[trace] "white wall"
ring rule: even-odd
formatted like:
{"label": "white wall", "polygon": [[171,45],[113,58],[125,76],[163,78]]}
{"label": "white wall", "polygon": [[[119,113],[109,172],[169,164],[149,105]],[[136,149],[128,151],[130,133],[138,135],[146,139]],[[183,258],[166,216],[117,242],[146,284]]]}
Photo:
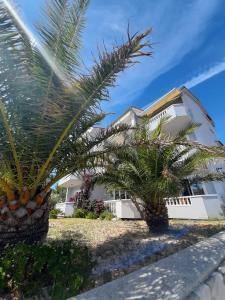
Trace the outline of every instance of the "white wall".
{"label": "white wall", "polygon": [[215,128],[205,115],[204,113],[196,102],[189,96],[185,94],[182,94],[182,99],[187,111],[187,112],[190,116],[193,122],[202,124],[201,125],[201,126],[195,130],[195,134],[198,141],[203,144],[213,146],[218,139],[215,133]]}
{"label": "white wall", "polygon": [[72,215],[74,211],[74,203],[65,202],[63,203],[57,203],[56,205],[56,209],[60,209],[65,216],[72,216]]}
{"label": "white wall", "polygon": [[138,211],[135,206],[131,200],[122,200],[121,203],[121,216],[120,218],[136,219],[140,219],[140,215]]}
{"label": "white wall", "polygon": [[208,219],[208,215],[206,210],[204,204],[203,198],[200,197],[196,199],[194,196],[193,200],[190,196],[191,202],[191,204],[185,205],[167,205],[169,218],[188,219]]}
{"label": "white wall", "polygon": [[69,202],[71,197],[74,197],[76,193],[80,191],[80,187],[71,187],[67,189],[66,201]]}
{"label": "white wall", "polygon": [[[199,106],[191,97],[184,93],[182,95],[182,99],[184,104],[186,108],[187,113],[189,114],[193,122],[198,123],[202,124],[201,125],[200,127],[196,129],[194,133],[195,137],[191,138],[191,139],[199,142],[206,145],[211,146],[216,146],[217,144],[218,138],[215,131],[215,128],[212,123],[206,116]],[[203,184],[203,189],[204,187],[205,192],[210,194],[215,192],[221,196],[222,198],[225,193],[225,183],[223,182],[213,182],[208,184],[206,183]],[[213,167],[212,165],[208,168],[214,172],[216,167],[222,167],[224,172],[225,170],[225,164],[224,160],[219,161],[221,162],[217,162],[217,165]]]}
{"label": "white wall", "polygon": [[94,188],[91,193],[90,199],[92,199],[95,200],[93,199],[105,200],[106,196],[104,186],[100,185],[95,185]]}
{"label": "white wall", "polygon": [[[224,218],[223,214],[223,210],[222,208],[223,202],[219,197],[217,194],[211,195],[204,195],[184,197],[184,198],[188,198],[190,202],[190,204],[184,204],[186,205],[180,204],[171,204],[167,204],[169,218],[192,219],[205,219],[216,218],[220,219]],[[183,197],[179,197],[180,200]]]}

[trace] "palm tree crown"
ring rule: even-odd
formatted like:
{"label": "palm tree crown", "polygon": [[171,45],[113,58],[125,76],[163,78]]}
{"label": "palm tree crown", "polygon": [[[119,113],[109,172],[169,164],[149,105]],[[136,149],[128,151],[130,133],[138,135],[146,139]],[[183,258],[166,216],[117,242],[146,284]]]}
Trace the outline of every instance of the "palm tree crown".
{"label": "palm tree crown", "polygon": [[128,34],[127,42],[119,46],[115,46],[110,53],[103,48],[90,71],[83,72],[79,52],[81,45],[81,36],[85,22],[85,15],[89,0],[48,0],[45,8],[43,21],[36,26],[38,41],[31,38],[32,34],[27,30],[16,11],[7,0],[0,0],[0,156],[0,248],[6,244],[21,241],[33,242],[45,239],[48,231],[48,200],[51,191],[50,187],[65,175],[78,172],[91,164],[94,160],[94,155],[98,155],[97,150],[104,140],[128,128],[124,124],[107,130],[102,130],[95,136],[90,138],[86,131],[107,115],[101,109],[101,102],[109,98],[108,89],[114,86],[118,74],[128,67],[135,63],[138,56],[150,56],[151,52],[145,52],[144,48],[149,46],[145,39],[149,31],[131,36]]}
{"label": "palm tree crown", "polygon": [[[103,164],[105,170],[96,176],[96,182],[103,183],[110,189],[120,189],[125,190],[130,194],[132,199],[141,213],[140,205],[145,209],[145,215],[149,205],[152,211],[155,205],[157,211],[160,206],[165,208],[165,197],[179,196],[183,189],[185,181],[189,180],[190,183],[215,180],[225,180],[225,174],[221,174],[210,172],[207,167],[207,163],[212,160],[222,156],[222,151],[218,151],[202,146],[188,141],[187,137],[199,124],[190,124],[180,131],[173,137],[167,134],[163,130],[163,126],[167,120],[162,119],[157,128],[152,131],[149,130],[148,119],[143,121],[138,126],[135,131],[125,142],[126,147],[120,147],[117,151],[115,147],[114,155],[110,154]],[[137,199],[141,199],[141,203],[137,203]],[[152,219],[157,216],[150,215]],[[136,147],[130,146],[136,143]],[[167,213],[165,209],[164,213]]]}
{"label": "palm tree crown", "polygon": [[[111,53],[106,50],[100,53],[98,59],[89,74],[82,74],[79,53],[81,42],[81,34],[84,28],[85,14],[88,4],[88,0],[53,0],[48,2],[45,11],[45,21],[37,26],[37,30],[40,40],[39,44],[30,40],[25,34],[21,25],[6,5],[1,0],[0,7],[0,49],[1,53],[0,68],[0,149],[1,156],[0,169],[0,191],[5,192],[8,198],[14,197],[11,191],[21,193],[24,187],[30,191],[32,197],[42,190],[47,191],[52,184],[67,174],[74,172],[84,167],[88,154],[92,148],[108,137],[127,128],[123,126],[103,131],[90,141],[84,134],[90,127],[103,119],[107,115],[100,110],[101,101],[108,99],[108,88],[113,86],[118,73],[134,63],[137,56],[152,54],[141,50],[149,45],[142,40],[148,35],[150,31],[130,37],[128,34],[128,41],[122,45],[114,47]],[[46,55],[51,59],[46,60]]]}

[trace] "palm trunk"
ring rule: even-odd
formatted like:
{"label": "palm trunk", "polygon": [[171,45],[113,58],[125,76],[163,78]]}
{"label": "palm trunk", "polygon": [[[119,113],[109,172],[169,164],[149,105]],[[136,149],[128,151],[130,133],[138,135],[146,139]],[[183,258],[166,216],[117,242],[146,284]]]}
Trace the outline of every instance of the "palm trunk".
{"label": "palm trunk", "polygon": [[163,232],[167,230],[168,230],[169,223],[168,218],[168,211],[164,200],[159,200],[155,202],[150,202],[145,205],[144,218],[148,226],[150,232]]}
{"label": "palm trunk", "polygon": [[131,196],[131,200],[135,206],[139,213],[142,219],[144,219],[144,217],[143,206],[142,208],[140,204],[135,197]]}
{"label": "palm trunk", "polygon": [[37,242],[41,242],[45,240],[47,236],[49,225],[49,217],[48,200],[49,194],[45,200],[43,204],[36,206],[34,210],[30,207],[34,206],[34,201],[29,201],[26,206],[21,206],[14,210],[11,210],[7,207],[0,209],[0,250],[8,244],[15,244],[19,242],[25,242],[31,244]]}

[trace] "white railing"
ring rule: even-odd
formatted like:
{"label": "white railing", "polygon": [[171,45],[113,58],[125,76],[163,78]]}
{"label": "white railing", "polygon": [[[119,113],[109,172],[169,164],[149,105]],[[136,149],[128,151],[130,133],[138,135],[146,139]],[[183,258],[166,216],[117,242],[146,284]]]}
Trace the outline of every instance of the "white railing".
{"label": "white railing", "polygon": [[154,129],[157,125],[162,117],[166,117],[167,115],[171,119],[182,116],[188,116],[187,112],[186,111],[185,106],[182,104],[173,104],[168,107],[153,117],[151,118],[149,122],[150,128]]}
{"label": "white railing", "polygon": [[116,203],[121,200],[108,200],[110,201],[105,201],[104,203],[106,208],[115,215],[116,215],[117,210],[116,209]]}
{"label": "white railing", "polygon": [[[184,196],[180,197],[176,197],[164,199],[166,200],[166,204],[167,206],[176,205],[180,205],[184,206],[188,205],[192,205],[191,197],[189,196]],[[195,197],[194,195],[193,197]]]}
{"label": "white railing", "polygon": [[140,215],[132,201],[129,199],[123,199],[119,200],[108,200],[104,201],[105,206],[117,217],[120,218],[135,219],[139,219],[140,217]]}
{"label": "white railing", "polygon": [[223,211],[223,202],[218,194],[207,194],[205,195],[199,195],[179,197],[172,197],[166,199],[166,203],[168,210],[169,218],[199,219],[220,218],[224,218]]}
{"label": "white railing", "polygon": [[168,111],[166,108],[165,110],[164,110],[152,118],[151,118],[149,123],[151,124],[152,123],[157,120],[160,120],[163,116],[167,116],[168,114],[167,110]]}
{"label": "white railing", "polygon": [[[224,204],[219,195],[217,194],[209,194],[205,195],[200,195],[188,196],[165,198],[166,204],[168,209],[168,213],[170,218],[189,219],[199,219],[220,218],[224,218],[223,209]],[[109,210],[119,218],[136,218],[140,217],[139,213],[134,205],[130,199],[123,200],[110,200],[104,201],[105,205],[109,208]]]}

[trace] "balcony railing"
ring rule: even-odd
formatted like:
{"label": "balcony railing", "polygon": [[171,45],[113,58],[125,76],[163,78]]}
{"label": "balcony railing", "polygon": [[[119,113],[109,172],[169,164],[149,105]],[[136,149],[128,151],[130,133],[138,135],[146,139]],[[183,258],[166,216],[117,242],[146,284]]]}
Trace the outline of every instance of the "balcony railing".
{"label": "balcony railing", "polygon": [[[218,194],[209,194],[205,195],[184,196],[180,197],[173,197],[165,199],[168,212],[169,218],[188,219],[199,219],[220,218],[224,218],[224,214],[223,210],[224,204],[222,200]],[[104,202],[111,212],[120,218],[136,218],[140,217],[139,213],[134,205],[130,199],[124,200],[108,200]]]}
{"label": "balcony railing", "polygon": [[175,118],[184,116],[188,117],[188,115],[184,105],[182,104],[173,104],[168,107],[160,112],[156,115],[150,119],[149,126],[150,124],[150,129],[152,129],[156,128],[161,118],[166,117],[166,116],[170,117],[170,119],[169,121],[173,120]]}

